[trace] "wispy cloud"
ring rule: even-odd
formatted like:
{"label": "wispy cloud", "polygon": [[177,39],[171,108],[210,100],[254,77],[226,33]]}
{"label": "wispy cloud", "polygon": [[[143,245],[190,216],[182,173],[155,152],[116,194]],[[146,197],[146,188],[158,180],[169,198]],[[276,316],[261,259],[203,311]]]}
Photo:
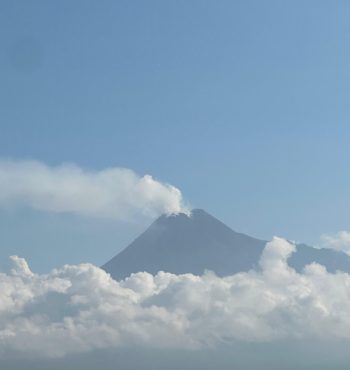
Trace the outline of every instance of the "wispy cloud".
{"label": "wispy cloud", "polygon": [[350,298],[348,292],[350,275],[345,273],[329,274],[323,266],[311,264],[300,274],[289,267],[286,261],[296,247],[283,239],[276,238],[267,244],[260,261],[261,270],[220,278],[211,273],[200,276],[190,274],[178,275],[160,272],[155,276],[142,272],[134,274],[124,281],[114,281],[103,270],[89,264],[62,267],[46,275],[33,274],[24,260],[17,257],[12,257],[14,268],[7,274],[0,274],[0,350],[29,354],[35,356],[59,357],[72,353],[81,353],[94,350],[142,346],[146,348],[205,348],[233,342],[269,342],[282,339],[295,338],[309,340],[315,339],[327,341],[334,339],[350,340]]}
{"label": "wispy cloud", "polygon": [[65,164],[58,166],[49,166],[39,161],[0,161],[0,206],[19,205],[24,205],[40,210],[52,212],[67,212],[87,216],[107,218],[117,220],[127,220],[138,215],[153,217],[165,213],[189,212],[184,205],[181,191],[174,186],[154,180],[150,175],[140,176],[128,169],[112,167],[99,171],[85,170],[74,164]]}

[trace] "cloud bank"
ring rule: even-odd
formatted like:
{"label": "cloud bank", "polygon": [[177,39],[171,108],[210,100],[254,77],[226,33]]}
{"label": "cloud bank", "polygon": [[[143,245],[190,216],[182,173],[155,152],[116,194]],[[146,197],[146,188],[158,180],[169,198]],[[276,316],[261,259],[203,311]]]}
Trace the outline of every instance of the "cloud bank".
{"label": "cloud bank", "polygon": [[327,341],[350,339],[350,275],[345,273],[329,274],[322,265],[311,264],[300,274],[288,266],[287,260],[296,247],[282,239],[274,238],[265,248],[260,261],[260,270],[220,278],[209,272],[200,277],[191,274],[177,275],[161,272],[154,276],[144,272],[135,273],[123,281],[115,281],[104,271],[90,264],[68,265],[44,275],[33,274],[24,259],[12,257],[13,267],[10,272],[0,274],[0,353],[12,352],[41,357],[55,358],[75,353],[87,353],[94,350],[141,347],[146,348],[191,348],[196,349],[211,348],[235,342],[248,343],[265,343],[287,339],[319,339]]}
{"label": "cloud bank", "polygon": [[53,212],[66,212],[86,216],[99,217],[117,220],[129,220],[137,216],[155,217],[164,213],[168,214],[183,212],[188,213],[188,209],[184,205],[181,191],[174,186],[157,181],[149,175],[140,177],[131,170],[123,168],[109,168],[99,171],[87,171],[73,164],[68,164],[52,167],[37,161],[0,161],[0,206],[19,205],[28,206],[38,210]]}

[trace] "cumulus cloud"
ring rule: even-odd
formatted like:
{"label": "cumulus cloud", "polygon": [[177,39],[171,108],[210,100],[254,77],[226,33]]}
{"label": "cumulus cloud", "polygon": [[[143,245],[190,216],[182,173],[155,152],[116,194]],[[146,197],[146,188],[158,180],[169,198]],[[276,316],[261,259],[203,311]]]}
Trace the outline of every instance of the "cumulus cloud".
{"label": "cumulus cloud", "polygon": [[122,281],[115,281],[105,272],[92,264],[67,265],[43,276],[33,273],[23,259],[12,257],[13,268],[7,273],[0,274],[0,351],[11,351],[49,357],[59,357],[74,353],[85,353],[93,350],[140,347],[149,348],[206,348],[239,341],[243,343],[270,342],[283,339],[350,339],[350,275],[345,273],[329,274],[322,265],[310,264],[302,273],[298,273],[287,265],[287,259],[296,247],[283,239],[275,238],[267,244],[261,258],[259,271],[251,271],[221,278],[210,272],[198,277],[192,274],[176,275],[160,271],[156,276],[143,272],[137,273]]}
{"label": "cumulus cloud", "polygon": [[336,249],[334,250],[342,251],[347,254],[350,255],[350,232],[346,231],[340,231],[340,232],[333,234],[325,234],[321,236],[321,241],[324,247],[329,248]]}
{"label": "cumulus cloud", "polygon": [[118,220],[127,220],[138,215],[154,217],[164,213],[176,213],[183,212],[188,213],[188,209],[184,205],[181,191],[174,186],[154,180],[151,175],[139,176],[131,170],[123,168],[109,168],[99,171],[91,171],[85,170],[73,164],[65,164],[53,167],[37,161],[0,161],[0,206],[6,206],[16,204],[28,206],[40,210],[52,212],[67,212],[87,216],[100,217]]}

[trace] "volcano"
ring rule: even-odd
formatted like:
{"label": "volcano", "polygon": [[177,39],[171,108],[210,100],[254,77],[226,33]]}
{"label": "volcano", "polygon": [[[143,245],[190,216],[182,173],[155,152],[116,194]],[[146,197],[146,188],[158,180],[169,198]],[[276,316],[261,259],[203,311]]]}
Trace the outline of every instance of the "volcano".
{"label": "volcano", "polygon": [[[163,215],[153,222],[150,227],[127,247],[108,262],[102,268],[110,273],[112,277],[118,280],[126,278],[132,273],[143,271],[155,274],[160,270],[177,274],[190,273],[201,275],[207,270],[213,271],[219,276],[226,276],[241,272],[247,271],[253,268],[258,269],[260,256],[267,242],[241,233],[236,232],[217,219],[201,209],[194,209],[191,214]],[[342,252],[329,249],[319,249],[303,244],[299,244],[296,251],[290,258],[288,263],[299,272],[308,264],[314,262],[324,265],[329,272],[341,271],[350,272],[350,256]]]}

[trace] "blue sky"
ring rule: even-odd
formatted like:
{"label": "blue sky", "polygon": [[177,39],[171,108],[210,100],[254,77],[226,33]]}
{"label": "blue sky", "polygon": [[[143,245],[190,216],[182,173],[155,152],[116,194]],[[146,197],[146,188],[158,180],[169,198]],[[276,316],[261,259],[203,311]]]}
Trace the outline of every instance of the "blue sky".
{"label": "blue sky", "polygon": [[[347,229],[350,216],[350,176],[348,172],[350,128],[349,124],[350,44],[349,2],[345,1],[129,1],[3,1],[0,5],[0,158],[36,159],[51,165],[72,161],[82,167],[99,170],[111,166],[128,167],[140,174],[152,174],[155,178],[177,186],[192,206],[205,209],[236,230],[267,239],[277,235],[316,244],[322,233]],[[62,262],[89,261],[100,264],[121,249],[147,225],[116,223],[62,214],[56,215],[25,209],[1,209],[0,214],[0,240],[1,258],[14,253],[22,254],[40,270]]]}

